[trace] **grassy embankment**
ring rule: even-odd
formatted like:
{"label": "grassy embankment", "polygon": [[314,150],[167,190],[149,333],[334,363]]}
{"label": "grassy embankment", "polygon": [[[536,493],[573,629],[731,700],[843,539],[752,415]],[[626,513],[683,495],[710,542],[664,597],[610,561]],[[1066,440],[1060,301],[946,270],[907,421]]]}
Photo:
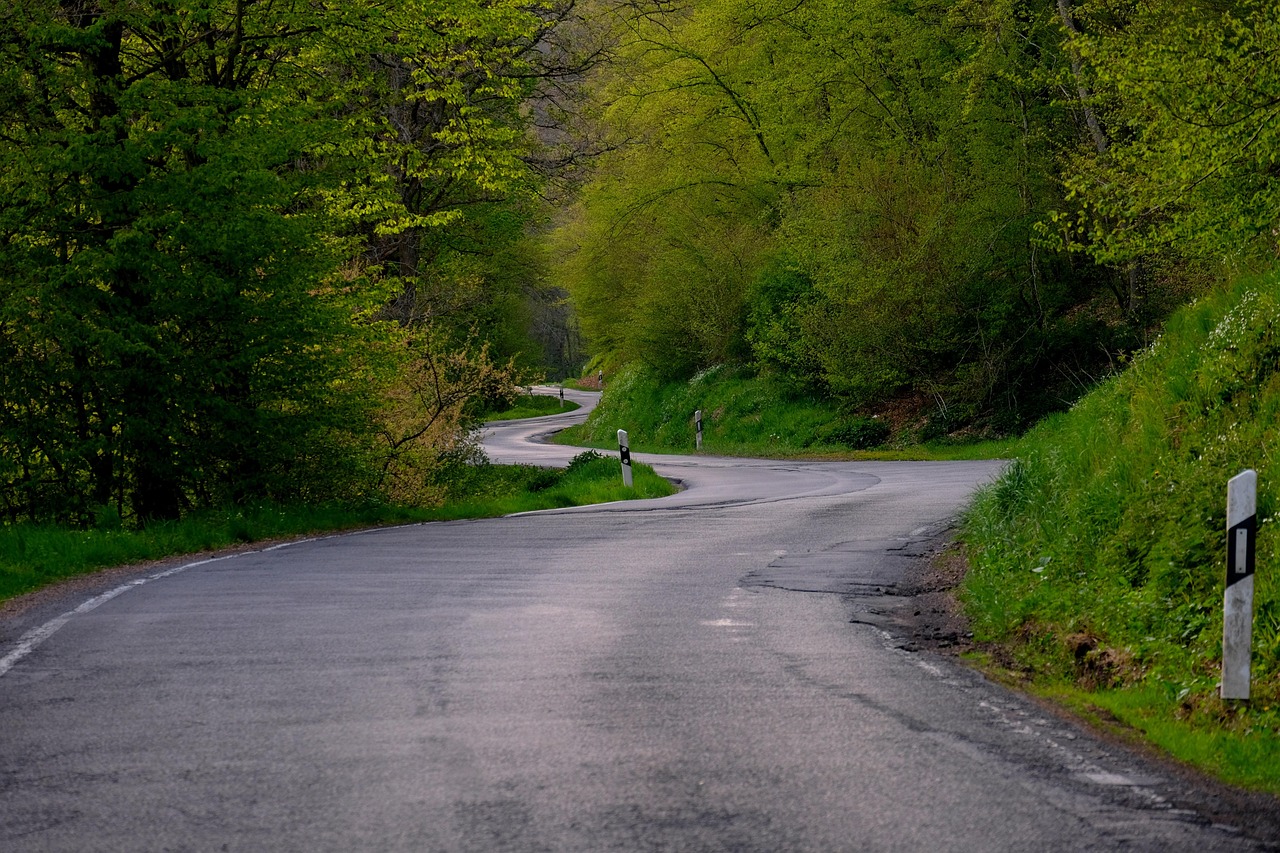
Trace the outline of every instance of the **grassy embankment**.
{"label": "grassy embankment", "polygon": [[[1273,275],[1210,297],[1172,317],[1161,340],[1122,373],[1079,402],[1070,412],[1048,419],[1026,436],[1004,476],[981,494],[968,518],[966,535],[972,566],[961,594],[992,666],[1087,714],[1140,730],[1161,748],[1233,782],[1280,793],[1280,541],[1275,522],[1280,493],[1280,275]],[[1222,637],[1226,482],[1248,467],[1259,472],[1259,500],[1252,701],[1223,701],[1217,697]]]}
{"label": "grassy embankment", "polygon": [[899,430],[897,435],[880,419],[842,413],[823,401],[797,392],[781,381],[770,377],[751,376],[728,367],[712,368],[687,381],[663,382],[641,367],[630,366],[609,377],[603,398],[586,423],[558,434],[556,442],[599,448],[616,448],[617,429],[627,429],[631,449],[641,453],[691,453],[695,448],[694,412],[703,411],[704,453],[737,456],[881,459],[963,459],[1004,457],[1013,445],[1009,441],[957,442],[941,438],[923,441],[921,431]]}
{"label": "grassy embankment", "polygon": [[0,527],[0,601],[73,577],[105,568],[269,540],[398,523],[498,516],[518,512],[660,496],[674,493],[674,487],[643,464],[634,465],[634,488],[623,487],[617,460],[589,453],[581,455],[565,470],[493,465],[469,466],[456,472],[450,484],[450,497],[442,507],[432,509],[382,505],[362,507],[281,507],[268,505],[197,514],[179,521],[150,524],[145,530],[126,530],[117,519],[104,518],[96,529],[82,530],[26,525]]}
{"label": "grassy embankment", "polygon": [[483,416],[484,421],[495,421],[520,419],[572,412],[581,406],[569,400],[561,400],[556,396],[527,394],[518,397],[510,408],[500,411],[488,413]]}

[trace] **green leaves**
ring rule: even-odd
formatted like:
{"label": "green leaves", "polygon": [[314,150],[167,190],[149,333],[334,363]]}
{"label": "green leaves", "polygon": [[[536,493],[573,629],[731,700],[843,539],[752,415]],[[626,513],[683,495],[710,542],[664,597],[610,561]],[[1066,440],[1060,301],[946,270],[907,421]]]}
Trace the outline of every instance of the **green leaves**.
{"label": "green leaves", "polygon": [[[616,147],[598,166],[561,234],[564,256],[559,276],[573,294],[587,337],[616,360],[641,359],[669,376],[681,376],[723,360],[746,359],[861,406],[898,394],[934,398],[943,411],[975,417],[996,404],[1017,410],[1026,385],[1055,385],[1041,359],[1061,317],[1092,295],[1093,271],[1087,263],[1069,269],[1062,252],[1045,251],[1032,227],[1062,200],[1055,178],[1059,152],[1074,145],[1075,128],[1048,82],[1060,71],[1061,53],[1030,45],[1059,37],[1049,13],[1017,2],[950,7],[886,2],[747,2],[719,0],[680,10],[629,6],[618,13],[619,65],[598,80],[604,127]],[[803,298],[777,303],[762,284],[781,267],[809,283]]]}
{"label": "green leaves", "polygon": [[518,109],[528,89],[519,79],[542,23],[541,6],[509,2],[244,2],[240,0],[93,0],[70,6],[43,0],[14,0],[0,18],[0,354],[4,360],[0,414],[0,510],[10,518],[87,522],[96,508],[114,504],[129,521],[176,516],[192,507],[265,496],[290,500],[356,496],[374,487],[381,475],[376,421],[407,360],[388,339],[400,334],[375,318],[402,282],[380,270],[383,239],[419,246],[426,230],[462,220],[469,205],[528,194],[534,187],[522,159],[526,121]]}
{"label": "green leaves", "polygon": [[[1137,5],[1119,0],[1037,4],[1019,0],[955,3],[714,1],[687,7],[635,3],[613,9],[618,64],[594,78],[602,126],[613,147],[593,173],[562,233],[560,279],[572,292],[588,337],[613,360],[641,360],[676,376],[740,355],[745,340],[756,363],[861,405],[893,396],[934,400],[941,411],[1017,425],[1067,403],[1144,340],[1170,310],[1202,289],[1215,268],[1272,265],[1276,256],[1280,132],[1280,12],[1259,0],[1197,7],[1179,0]],[[783,263],[812,284],[806,299],[776,310],[753,284]],[[720,271],[715,307],[717,346],[706,339],[707,269]]]}
{"label": "green leaves", "polygon": [[1275,177],[1280,147],[1280,67],[1275,60],[1280,44],[1280,14],[1274,4],[1249,0],[1220,12],[1182,10],[1180,3],[1166,2],[1150,10],[1137,10],[1122,27],[1102,29],[1079,42],[1081,50],[1095,68],[1099,84],[1114,104],[1113,119],[1117,141],[1106,155],[1079,159],[1067,183],[1083,214],[1080,229],[1085,248],[1104,261],[1125,263],[1164,252],[1239,265],[1274,259],[1277,242],[1274,230],[1280,206],[1280,185]]}

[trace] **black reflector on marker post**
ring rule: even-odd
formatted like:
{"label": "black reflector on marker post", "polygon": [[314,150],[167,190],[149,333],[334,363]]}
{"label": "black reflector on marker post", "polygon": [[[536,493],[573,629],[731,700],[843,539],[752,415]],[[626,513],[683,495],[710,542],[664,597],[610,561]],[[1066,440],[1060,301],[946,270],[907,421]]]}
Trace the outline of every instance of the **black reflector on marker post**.
{"label": "black reflector on marker post", "polygon": [[1220,694],[1223,699],[1249,699],[1251,684],[1251,641],[1257,525],[1256,504],[1257,476],[1254,470],[1246,470],[1229,481],[1227,508],[1227,568],[1224,593],[1224,616],[1223,653]]}
{"label": "black reflector on marker post", "polygon": [[703,431],[702,414],[701,410],[695,410],[695,444],[697,450],[701,450],[703,442]]}
{"label": "black reflector on marker post", "polygon": [[628,435],[626,430],[619,429],[617,434],[620,452],[623,482],[626,487],[631,488],[633,484],[632,467],[628,439]]}

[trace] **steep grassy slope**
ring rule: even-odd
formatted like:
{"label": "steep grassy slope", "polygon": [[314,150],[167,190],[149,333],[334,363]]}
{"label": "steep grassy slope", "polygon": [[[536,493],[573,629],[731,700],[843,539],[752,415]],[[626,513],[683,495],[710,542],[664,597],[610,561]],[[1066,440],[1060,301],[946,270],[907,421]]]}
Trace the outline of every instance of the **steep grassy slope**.
{"label": "steep grassy slope", "polygon": [[[966,526],[972,566],[963,591],[978,641],[999,644],[1009,667],[1043,684],[1055,683],[1094,692],[1092,699],[1190,759],[1199,751],[1228,776],[1280,791],[1280,583],[1280,541],[1275,522],[1280,487],[1280,275],[1270,275],[1211,296],[1177,314],[1158,343],[1138,357],[1127,371],[1031,432],[1005,475],[981,495]],[[1252,703],[1225,703],[1215,697],[1221,656],[1226,480],[1248,467],[1259,472],[1259,507]],[[1213,740],[1223,733],[1236,737],[1230,749]],[[1252,777],[1235,765],[1257,765],[1262,772]],[[1231,749],[1243,749],[1254,758],[1226,756]]]}
{"label": "steep grassy slope", "polygon": [[[662,381],[652,370],[632,364],[607,379],[604,397],[584,425],[562,432],[556,441],[598,447],[615,447],[617,429],[627,429],[632,448],[644,452],[692,452],[695,447],[694,411],[703,412],[704,453],[724,455],[786,457],[790,456],[926,458],[987,458],[1004,455],[1008,443],[958,443],[942,437],[926,445],[919,443],[923,430],[911,426],[892,428],[887,420],[841,410],[828,401],[806,394],[784,379],[726,365],[700,372],[689,380]],[[926,435],[931,424],[922,420]]]}

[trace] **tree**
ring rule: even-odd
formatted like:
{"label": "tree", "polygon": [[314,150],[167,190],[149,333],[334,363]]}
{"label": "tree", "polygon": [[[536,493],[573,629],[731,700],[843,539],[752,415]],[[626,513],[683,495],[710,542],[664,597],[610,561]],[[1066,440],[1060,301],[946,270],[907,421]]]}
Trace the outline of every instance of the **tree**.
{"label": "tree", "polygon": [[[529,44],[544,22],[518,3],[314,3],[297,0],[14,0],[0,14],[0,356],[5,359],[0,416],[0,472],[8,517],[87,522],[97,508],[111,504],[141,520],[172,517],[189,507],[260,496],[315,499],[361,494],[377,483],[377,409],[404,358],[374,315],[394,291],[366,250],[370,238],[450,222],[456,214],[410,200],[464,182],[495,194],[528,191],[512,153],[515,127],[492,119],[525,95],[518,82],[493,71],[510,55],[502,45]],[[400,138],[384,106],[388,101],[448,112],[425,137]],[[466,89],[447,71],[472,67],[487,83]],[[421,153],[433,143],[447,152],[426,162]],[[406,90],[388,69],[403,69],[413,83]]]}
{"label": "tree", "polygon": [[[747,358],[852,405],[868,406],[895,394],[933,400],[949,413],[972,417],[1002,408],[1014,424],[1035,413],[1021,414],[1030,386],[1051,386],[1054,406],[1076,394],[1053,378],[1060,358],[1078,358],[1093,370],[1116,341],[1110,333],[1081,355],[1077,331],[1100,312],[1075,310],[1096,297],[1102,276],[1094,265],[1047,244],[1034,226],[1063,203],[1059,164],[1088,133],[1058,7],[1013,0],[990,4],[714,0],[690,8],[637,2],[617,7],[618,65],[599,76],[596,92],[615,148],[598,165],[561,233],[565,259],[560,268],[590,341],[616,359],[642,359],[677,377],[719,361]],[[699,325],[708,269],[716,272],[716,339],[732,345],[708,347]]]}
{"label": "tree", "polygon": [[1061,218],[1076,246],[1104,262],[1131,267],[1161,263],[1166,259],[1241,267],[1274,264],[1279,245],[1275,229],[1280,213],[1280,182],[1277,178],[1277,153],[1280,149],[1280,13],[1274,4],[1249,0],[1192,6],[1173,0],[1135,7],[1099,2],[1088,8],[1095,25],[1078,39],[1079,49],[1094,68],[1101,92],[1109,104],[1116,139],[1109,149],[1078,157],[1066,181],[1077,207]]}

